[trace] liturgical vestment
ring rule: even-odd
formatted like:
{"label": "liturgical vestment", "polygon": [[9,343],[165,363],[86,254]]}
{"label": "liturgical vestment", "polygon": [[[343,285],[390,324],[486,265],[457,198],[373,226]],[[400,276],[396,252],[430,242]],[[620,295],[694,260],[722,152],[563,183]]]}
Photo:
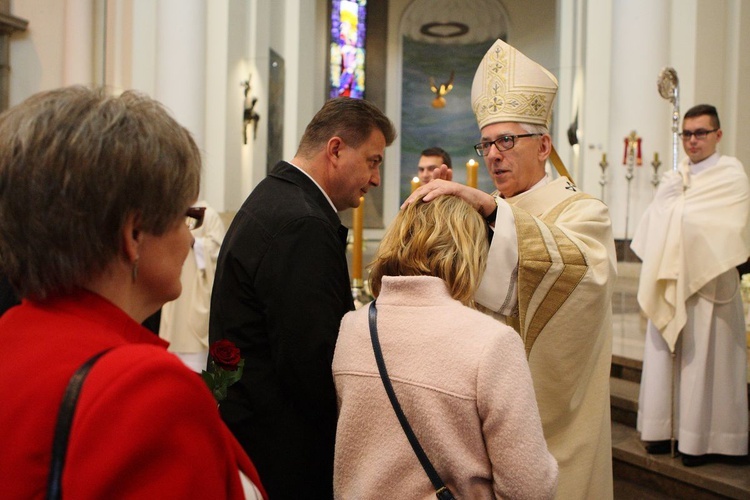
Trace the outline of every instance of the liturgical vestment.
{"label": "liturgical vestment", "polygon": [[[748,441],[746,330],[736,266],[745,262],[750,254],[750,233],[747,226],[750,213],[750,187],[742,164],[736,158],[715,154],[703,161],[690,166],[685,158],[680,165],[680,172],[669,172],[662,178],[662,185],[638,226],[631,247],[643,261],[637,300],[649,319],[639,402],[638,428],[644,441],[668,440],[672,433],[672,399],[668,396],[674,391],[674,431],[681,452],[696,455],[715,453],[730,455],[747,455]],[[675,352],[675,380],[670,352]]]}
{"label": "liturgical vestment", "polygon": [[195,206],[206,206],[203,224],[192,232],[195,241],[184,263],[181,275],[182,292],[179,298],[164,305],[162,311],[159,335],[170,343],[169,351],[175,353],[192,369],[197,372],[205,369],[208,352],[208,334],[210,301],[218,256],[225,232],[224,226],[220,216],[213,208],[209,207],[202,201]]}
{"label": "liturgical vestment", "polygon": [[605,499],[613,496],[609,386],[612,334],[611,300],[616,274],[616,257],[608,208],[600,200],[579,192],[565,177],[550,181],[546,178],[526,192],[504,200],[498,198],[498,213],[486,271],[476,296],[477,302],[517,330],[524,341],[545,436],[549,449],[559,463],[558,499],[580,498]]}

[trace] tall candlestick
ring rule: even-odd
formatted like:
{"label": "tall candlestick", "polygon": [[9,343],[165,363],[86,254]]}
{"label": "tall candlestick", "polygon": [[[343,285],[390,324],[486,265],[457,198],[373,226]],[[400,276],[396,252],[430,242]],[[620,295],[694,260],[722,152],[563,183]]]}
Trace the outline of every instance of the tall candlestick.
{"label": "tall candlestick", "polygon": [[658,152],[654,152],[654,159],[651,163],[653,170],[652,183],[655,189],[658,187],[660,181],[659,179],[658,170],[661,164]]}
{"label": "tall candlestick", "polygon": [[420,185],[420,181],[419,178],[415,176],[415,177],[412,178],[411,183],[411,190],[412,194]]}
{"label": "tall candlestick", "polygon": [[363,226],[364,204],[364,197],[360,197],[360,201],[359,206],[353,209],[353,234],[352,257],[352,267],[351,274],[353,286],[362,286],[362,262],[363,240]]}
{"label": "tall candlestick", "polygon": [[625,144],[622,164],[625,165],[627,164],[628,152],[630,146],[630,142],[628,137],[627,137],[623,139]]}
{"label": "tall candlestick", "polygon": [[637,138],[637,163],[636,161],[637,166],[641,166],[642,164],[642,153],[641,146],[642,140],[639,136],[639,138]]}
{"label": "tall candlestick", "polygon": [[477,188],[477,183],[478,163],[474,159],[470,159],[466,164],[467,176],[467,180],[466,185],[473,188]]}
{"label": "tall candlestick", "polygon": [[608,166],[607,157],[607,153],[602,153],[602,158],[599,164],[602,172],[600,178],[599,183],[601,187],[601,200],[604,200],[604,192],[605,186],[607,182],[606,174],[605,172]]}

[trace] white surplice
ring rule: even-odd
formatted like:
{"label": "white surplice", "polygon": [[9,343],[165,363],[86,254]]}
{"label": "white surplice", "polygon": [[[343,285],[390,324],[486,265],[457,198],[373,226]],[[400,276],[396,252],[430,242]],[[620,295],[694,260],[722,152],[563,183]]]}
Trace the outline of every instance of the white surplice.
{"label": "white surplice", "polygon": [[[747,361],[746,331],[736,265],[744,262],[750,254],[750,235],[747,227],[750,210],[750,187],[742,165],[736,159],[716,154],[694,166],[683,160],[679,173],[666,173],[662,182],[686,186],[670,195],[659,191],[645,214],[634,236],[632,248],[643,261],[638,294],[639,303],[649,318],[646,335],[637,424],[642,440],[651,441],[670,439],[673,427],[681,452],[693,455],[716,453],[728,455],[745,455],[748,450]],[[674,401],[670,396],[674,384]]]}

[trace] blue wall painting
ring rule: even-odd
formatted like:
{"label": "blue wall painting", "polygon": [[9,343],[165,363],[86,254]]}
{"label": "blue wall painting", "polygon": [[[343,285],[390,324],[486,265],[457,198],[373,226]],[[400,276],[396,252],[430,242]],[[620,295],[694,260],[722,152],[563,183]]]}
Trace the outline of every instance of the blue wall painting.
{"label": "blue wall painting", "polygon": [[[411,179],[415,176],[421,151],[428,147],[439,146],[449,152],[453,163],[454,181],[466,183],[466,163],[472,158],[479,163],[478,188],[487,192],[494,192],[494,186],[486,170],[483,159],[477,156],[472,146],[479,141],[480,134],[471,107],[471,87],[475,72],[482,58],[495,40],[474,44],[458,45],[430,44],[403,37],[403,61],[401,139],[400,200],[405,199],[411,192]],[[445,107],[433,108],[432,103],[436,96],[430,89],[430,78],[437,86],[449,80],[452,70],[455,75],[452,89],[445,97]]]}

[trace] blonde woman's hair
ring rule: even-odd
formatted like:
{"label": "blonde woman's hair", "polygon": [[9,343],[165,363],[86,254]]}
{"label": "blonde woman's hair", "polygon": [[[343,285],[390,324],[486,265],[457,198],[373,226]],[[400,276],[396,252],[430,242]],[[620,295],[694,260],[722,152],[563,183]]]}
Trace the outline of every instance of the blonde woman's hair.
{"label": "blonde woman's hair", "polygon": [[375,297],[379,295],[383,276],[418,276],[423,275],[439,277],[446,283],[452,297],[467,306],[474,307],[473,297],[485,268],[489,244],[486,223],[476,210],[460,198],[445,195],[426,203],[420,198],[400,212],[387,231],[371,264],[370,281],[372,291]]}

